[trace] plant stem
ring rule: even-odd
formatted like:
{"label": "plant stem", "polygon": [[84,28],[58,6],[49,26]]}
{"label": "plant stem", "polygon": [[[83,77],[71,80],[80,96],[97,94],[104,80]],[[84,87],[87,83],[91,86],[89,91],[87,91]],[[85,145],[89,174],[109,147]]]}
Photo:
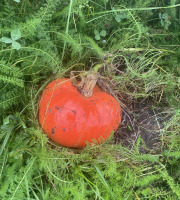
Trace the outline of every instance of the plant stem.
{"label": "plant stem", "polygon": [[[68,15],[66,27],[66,33],[65,31],[66,37],[68,35],[69,27],[69,23],[70,19],[71,11],[73,0],[70,0],[69,10]],[[63,59],[64,57],[66,45],[66,41],[64,41],[63,51],[62,54],[60,63],[59,72],[61,71]]]}
{"label": "plant stem", "polygon": [[10,61],[12,56],[13,48],[11,46],[11,50],[10,55],[8,61],[8,65]]}
{"label": "plant stem", "polygon": [[97,82],[98,78],[98,72],[92,72],[88,74],[87,75],[84,80],[82,80],[83,83],[81,87],[80,85],[80,89],[79,87],[78,89],[82,95],[89,98],[90,96],[91,98],[93,94],[93,90]]}

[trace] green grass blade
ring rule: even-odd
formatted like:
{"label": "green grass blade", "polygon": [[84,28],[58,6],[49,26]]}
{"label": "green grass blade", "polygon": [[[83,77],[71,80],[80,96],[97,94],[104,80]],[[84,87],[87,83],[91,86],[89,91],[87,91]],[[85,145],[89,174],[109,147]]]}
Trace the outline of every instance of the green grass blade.
{"label": "green grass blade", "polygon": [[29,164],[29,166],[21,180],[17,186],[14,192],[12,198],[11,196],[11,200],[13,200],[20,186],[28,173],[32,167],[35,161],[35,158],[33,158]]}
{"label": "green grass blade", "polygon": [[0,156],[1,156],[3,152],[8,141],[11,134],[11,131],[8,131],[5,137],[2,145],[0,151]]}
{"label": "green grass blade", "polygon": [[111,190],[108,184],[104,178],[100,170],[97,166],[98,165],[94,165],[94,166],[100,177],[103,183],[107,189],[110,194],[113,200],[114,199],[115,199],[114,195]]}

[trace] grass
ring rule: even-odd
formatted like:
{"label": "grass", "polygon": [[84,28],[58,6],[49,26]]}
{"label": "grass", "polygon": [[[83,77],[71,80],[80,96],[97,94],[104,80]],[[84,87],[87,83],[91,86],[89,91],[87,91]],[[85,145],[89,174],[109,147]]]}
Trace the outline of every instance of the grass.
{"label": "grass", "polygon": [[[154,0],[150,1],[119,1],[113,4],[110,0],[106,1],[102,0],[97,3],[93,1],[61,1],[57,0],[37,1],[22,0],[19,4],[15,1],[1,1],[0,6],[0,17],[1,21],[0,32],[0,37],[9,37],[12,30],[20,29],[21,37],[18,41],[22,47],[18,50],[12,47],[10,43],[0,42],[0,52],[1,56],[0,63],[0,199],[41,199],[45,200],[54,199],[105,199],[180,199],[179,178],[179,161],[180,157],[179,140],[179,67],[180,63],[179,56],[180,52],[179,43],[179,5],[174,1],[167,2]],[[38,106],[41,93],[47,84],[52,80],[61,76],[68,77],[71,70],[88,71],[98,64],[102,66],[98,71],[111,87],[117,96],[128,108],[128,113],[123,114],[122,123],[115,134],[102,144],[95,146],[88,146],[82,150],[64,148],[50,141],[42,131],[38,121]],[[95,30],[107,32],[98,39],[95,35]]]}

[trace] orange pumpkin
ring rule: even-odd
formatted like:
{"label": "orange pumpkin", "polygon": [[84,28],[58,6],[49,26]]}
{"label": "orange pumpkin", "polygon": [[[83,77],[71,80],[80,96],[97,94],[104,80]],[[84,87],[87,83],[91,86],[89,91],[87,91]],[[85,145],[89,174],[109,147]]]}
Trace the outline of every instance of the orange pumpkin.
{"label": "orange pumpkin", "polygon": [[55,142],[66,147],[76,148],[80,148],[84,147],[88,143],[94,143],[98,144],[104,141],[109,137],[112,132],[116,130],[119,125],[121,121],[121,108],[119,104],[115,98],[101,90],[97,85],[94,88],[92,97],[87,98],[82,95],[71,82],[69,79],[58,79],[51,82],[45,89],[42,94],[39,106],[39,121],[42,128],[49,138]]}

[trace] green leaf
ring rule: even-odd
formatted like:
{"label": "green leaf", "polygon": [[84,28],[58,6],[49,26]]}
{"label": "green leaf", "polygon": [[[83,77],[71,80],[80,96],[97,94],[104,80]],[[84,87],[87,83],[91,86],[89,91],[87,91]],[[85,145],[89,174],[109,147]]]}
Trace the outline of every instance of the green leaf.
{"label": "green leaf", "polygon": [[103,29],[100,33],[101,36],[104,37],[106,36],[106,31],[104,30]]}
{"label": "green leaf", "polygon": [[7,125],[8,123],[9,125],[9,116],[7,117],[3,120],[3,124]]}
{"label": "green leaf", "polygon": [[116,22],[118,22],[118,24],[121,20],[120,16],[118,15],[117,14],[115,18]]}
{"label": "green leaf", "polygon": [[98,33],[96,36],[95,34],[95,39],[98,40],[100,40],[100,35]]}
{"label": "green leaf", "polygon": [[21,38],[21,33],[19,29],[15,29],[11,31],[11,36],[12,40],[19,40],[17,39]]}
{"label": "green leaf", "polygon": [[15,2],[20,3],[20,0],[14,0]]}
{"label": "green leaf", "polygon": [[98,45],[92,38],[88,37],[87,38],[87,39],[92,49],[96,52],[99,57],[105,56],[104,55],[105,53]]}
{"label": "green leaf", "polygon": [[[16,86],[23,87],[24,87],[24,81],[21,79],[15,78],[17,77],[13,77],[2,75],[0,73],[0,80],[1,80],[6,83],[10,83]],[[2,103],[1,101],[0,104]]]}
{"label": "green leaf", "polygon": [[8,141],[11,134],[11,131],[8,131],[4,140],[1,146],[0,151],[0,156],[1,156],[3,152]]}
{"label": "green leaf", "polygon": [[99,31],[96,29],[94,29],[94,33],[95,35],[99,35]]}
{"label": "green leaf", "polygon": [[20,43],[15,41],[12,41],[12,45],[13,49],[19,50],[21,47]]}
{"label": "green leaf", "polygon": [[161,19],[162,18],[162,14],[160,12],[159,14],[159,18]]}
{"label": "green leaf", "polygon": [[11,39],[6,37],[2,37],[0,40],[1,42],[8,43],[12,43],[12,40]]}
{"label": "green leaf", "polygon": [[164,26],[165,24],[163,19],[161,17],[161,26]]}
{"label": "green leaf", "polygon": [[122,19],[126,18],[126,16],[127,18],[126,13],[121,13],[123,14],[119,14],[119,17]]}
{"label": "green leaf", "polygon": [[169,15],[167,13],[163,13],[162,18],[166,20],[170,19],[169,18]]}

